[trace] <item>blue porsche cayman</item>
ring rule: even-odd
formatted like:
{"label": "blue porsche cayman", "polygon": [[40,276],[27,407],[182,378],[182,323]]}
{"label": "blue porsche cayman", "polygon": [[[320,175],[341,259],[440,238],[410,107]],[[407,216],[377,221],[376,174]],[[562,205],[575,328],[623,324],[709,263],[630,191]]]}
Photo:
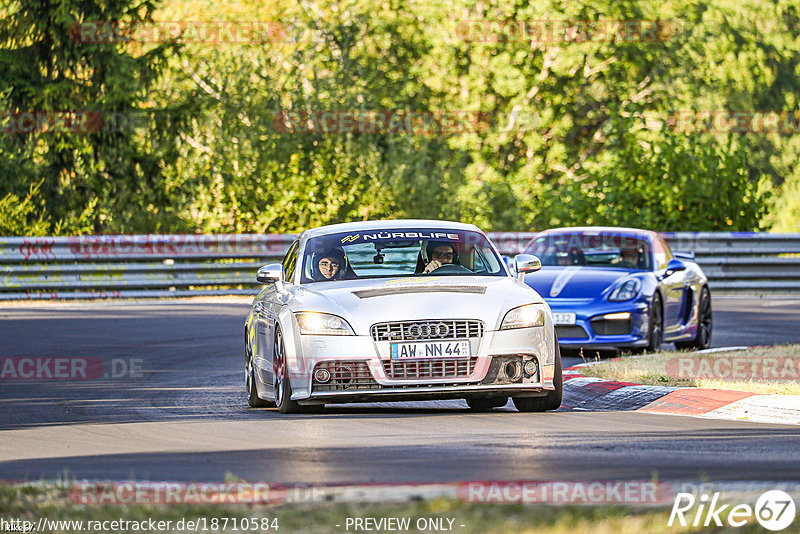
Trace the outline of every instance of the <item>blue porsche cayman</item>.
{"label": "blue porsche cayman", "polygon": [[674,342],[677,348],[703,349],[709,347],[712,331],[711,295],[706,277],[692,255],[671,251],[663,238],[654,232],[629,228],[578,227],[547,230],[535,236],[523,252],[539,257],[543,269],[525,276],[525,282],[539,293],[551,307],[560,344],[565,348],[583,348],[610,349],[625,348],[655,351],[665,342]]}

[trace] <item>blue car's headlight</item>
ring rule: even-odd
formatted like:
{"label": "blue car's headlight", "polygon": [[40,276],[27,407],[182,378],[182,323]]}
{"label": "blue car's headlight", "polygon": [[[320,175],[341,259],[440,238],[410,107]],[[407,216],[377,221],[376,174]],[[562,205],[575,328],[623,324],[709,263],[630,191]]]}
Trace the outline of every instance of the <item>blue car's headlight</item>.
{"label": "blue car's headlight", "polygon": [[300,330],[301,335],[355,335],[349,324],[343,319],[335,315],[315,312],[301,312],[295,314]]}
{"label": "blue car's headlight", "polygon": [[621,284],[612,292],[608,298],[609,301],[627,301],[633,299],[638,295],[642,285],[638,279],[630,279]]}

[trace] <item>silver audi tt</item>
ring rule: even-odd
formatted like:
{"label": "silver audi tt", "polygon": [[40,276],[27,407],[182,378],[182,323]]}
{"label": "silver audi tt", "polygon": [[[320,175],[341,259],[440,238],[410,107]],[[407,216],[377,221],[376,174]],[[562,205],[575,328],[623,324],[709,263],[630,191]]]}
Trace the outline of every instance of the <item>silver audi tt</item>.
{"label": "silver audi tt", "polygon": [[519,279],[542,266],[536,256],[515,256],[511,273],[489,239],[475,225],[427,220],[398,220],[338,224],[304,231],[289,248],[283,262],[260,267],[256,280],[265,285],[254,300],[244,326],[245,352],[245,380],[250,407],[276,406],[281,413],[319,410],[327,403],[424,400],[464,398],[472,410],[486,410],[505,405],[510,397],[519,411],[544,411],[559,408],[562,394],[561,360],[551,311],[541,296]]}

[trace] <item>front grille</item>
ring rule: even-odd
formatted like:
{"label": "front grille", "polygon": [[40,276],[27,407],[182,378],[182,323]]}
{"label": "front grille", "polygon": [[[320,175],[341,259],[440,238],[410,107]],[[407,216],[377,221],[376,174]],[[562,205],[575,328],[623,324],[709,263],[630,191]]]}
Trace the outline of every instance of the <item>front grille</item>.
{"label": "front grille", "polygon": [[[366,361],[332,361],[319,363],[314,369],[325,368],[331,373],[331,380],[323,384],[313,380],[312,385],[312,392],[352,391],[369,390],[376,391],[388,389],[398,389],[423,390],[428,387],[450,386],[454,387],[477,384],[477,382],[463,383],[428,384],[424,383],[386,386],[378,384],[372,377]],[[467,360],[451,360],[447,362],[456,362],[456,373],[467,373],[462,376],[468,376],[474,368],[477,360],[476,356]],[[404,363],[406,369],[410,369],[407,365],[416,362],[398,362],[395,367],[399,374]],[[389,372],[392,362],[384,362],[388,377],[393,377]],[[458,378],[463,375],[447,374],[438,378]],[[453,372],[453,366],[449,364],[445,367],[449,372]],[[421,376],[417,378],[437,378],[436,374],[432,376]],[[430,363],[438,362],[441,360],[434,360]],[[419,369],[426,369],[425,365]],[[433,365],[438,369],[439,365]],[[394,378],[400,379],[399,375]]]}
{"label": "front grille", "polygon": [[315,367],[315,371],[321,368],[328,370],[332,376],[327,383],[319,383],[314,378],[313,387],[313,391],[337,391],[344,390],[377,389],[378,385],[371,375],[366,361],[335,361],[321,362]]}
{"label": "front grille", "polygon": [[399,380],[419,380],[453,378],[465,378],[471,376],[477,363],[477,356],[466,359],[447,359],[443,358],[408,361],[384,361],[383,363],[387,378]]}
{"label": "front grille", "polygon": [[589,337],[585,330],[581,326],[573,325],[560,325],[555,327],[556,333],[559,341],[566,339],[588,339]]}
{"label": "front grille", "polygon": [[384,323],[373,325],[371,331],[374,341],[404,341],[430,339],[452,339],[479,338],[483,336],[484,329],[482,321],[472,320],[426,320],[418,321]]}
{"label": "front grille", "polygon": [[598,335],[628,335],[632,332],[633,324],[631,319],[625,320],[613,320],[595,319],[590,322],[592,330]]}

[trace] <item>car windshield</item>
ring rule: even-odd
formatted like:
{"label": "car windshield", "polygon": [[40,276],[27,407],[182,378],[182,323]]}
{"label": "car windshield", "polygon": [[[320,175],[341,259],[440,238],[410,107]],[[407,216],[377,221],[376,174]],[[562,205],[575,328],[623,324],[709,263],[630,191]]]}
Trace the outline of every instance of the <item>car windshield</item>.
{"label": "car windshield", "polygon": [[648,241],[638,236],[621,233],[593,233],[576,232],[572,233],[553,233],[545,234],[534,239],[525,250],[526,253],[538,256],[544,266],[568,266],[611,267],[629,269],[652,270],[652,262],[651,247]]}
{"label": "car windshield", "polygon": [[481,233],[461,230],[414,228],[405,229],[377,230],[331,234],[310,239],[307,243],[303,257],[301,283],[341,280],[362,279],[407,276],[447,276],[451,275],[470,276],[507,276],[502,261],[494,251],[486,237]]}

